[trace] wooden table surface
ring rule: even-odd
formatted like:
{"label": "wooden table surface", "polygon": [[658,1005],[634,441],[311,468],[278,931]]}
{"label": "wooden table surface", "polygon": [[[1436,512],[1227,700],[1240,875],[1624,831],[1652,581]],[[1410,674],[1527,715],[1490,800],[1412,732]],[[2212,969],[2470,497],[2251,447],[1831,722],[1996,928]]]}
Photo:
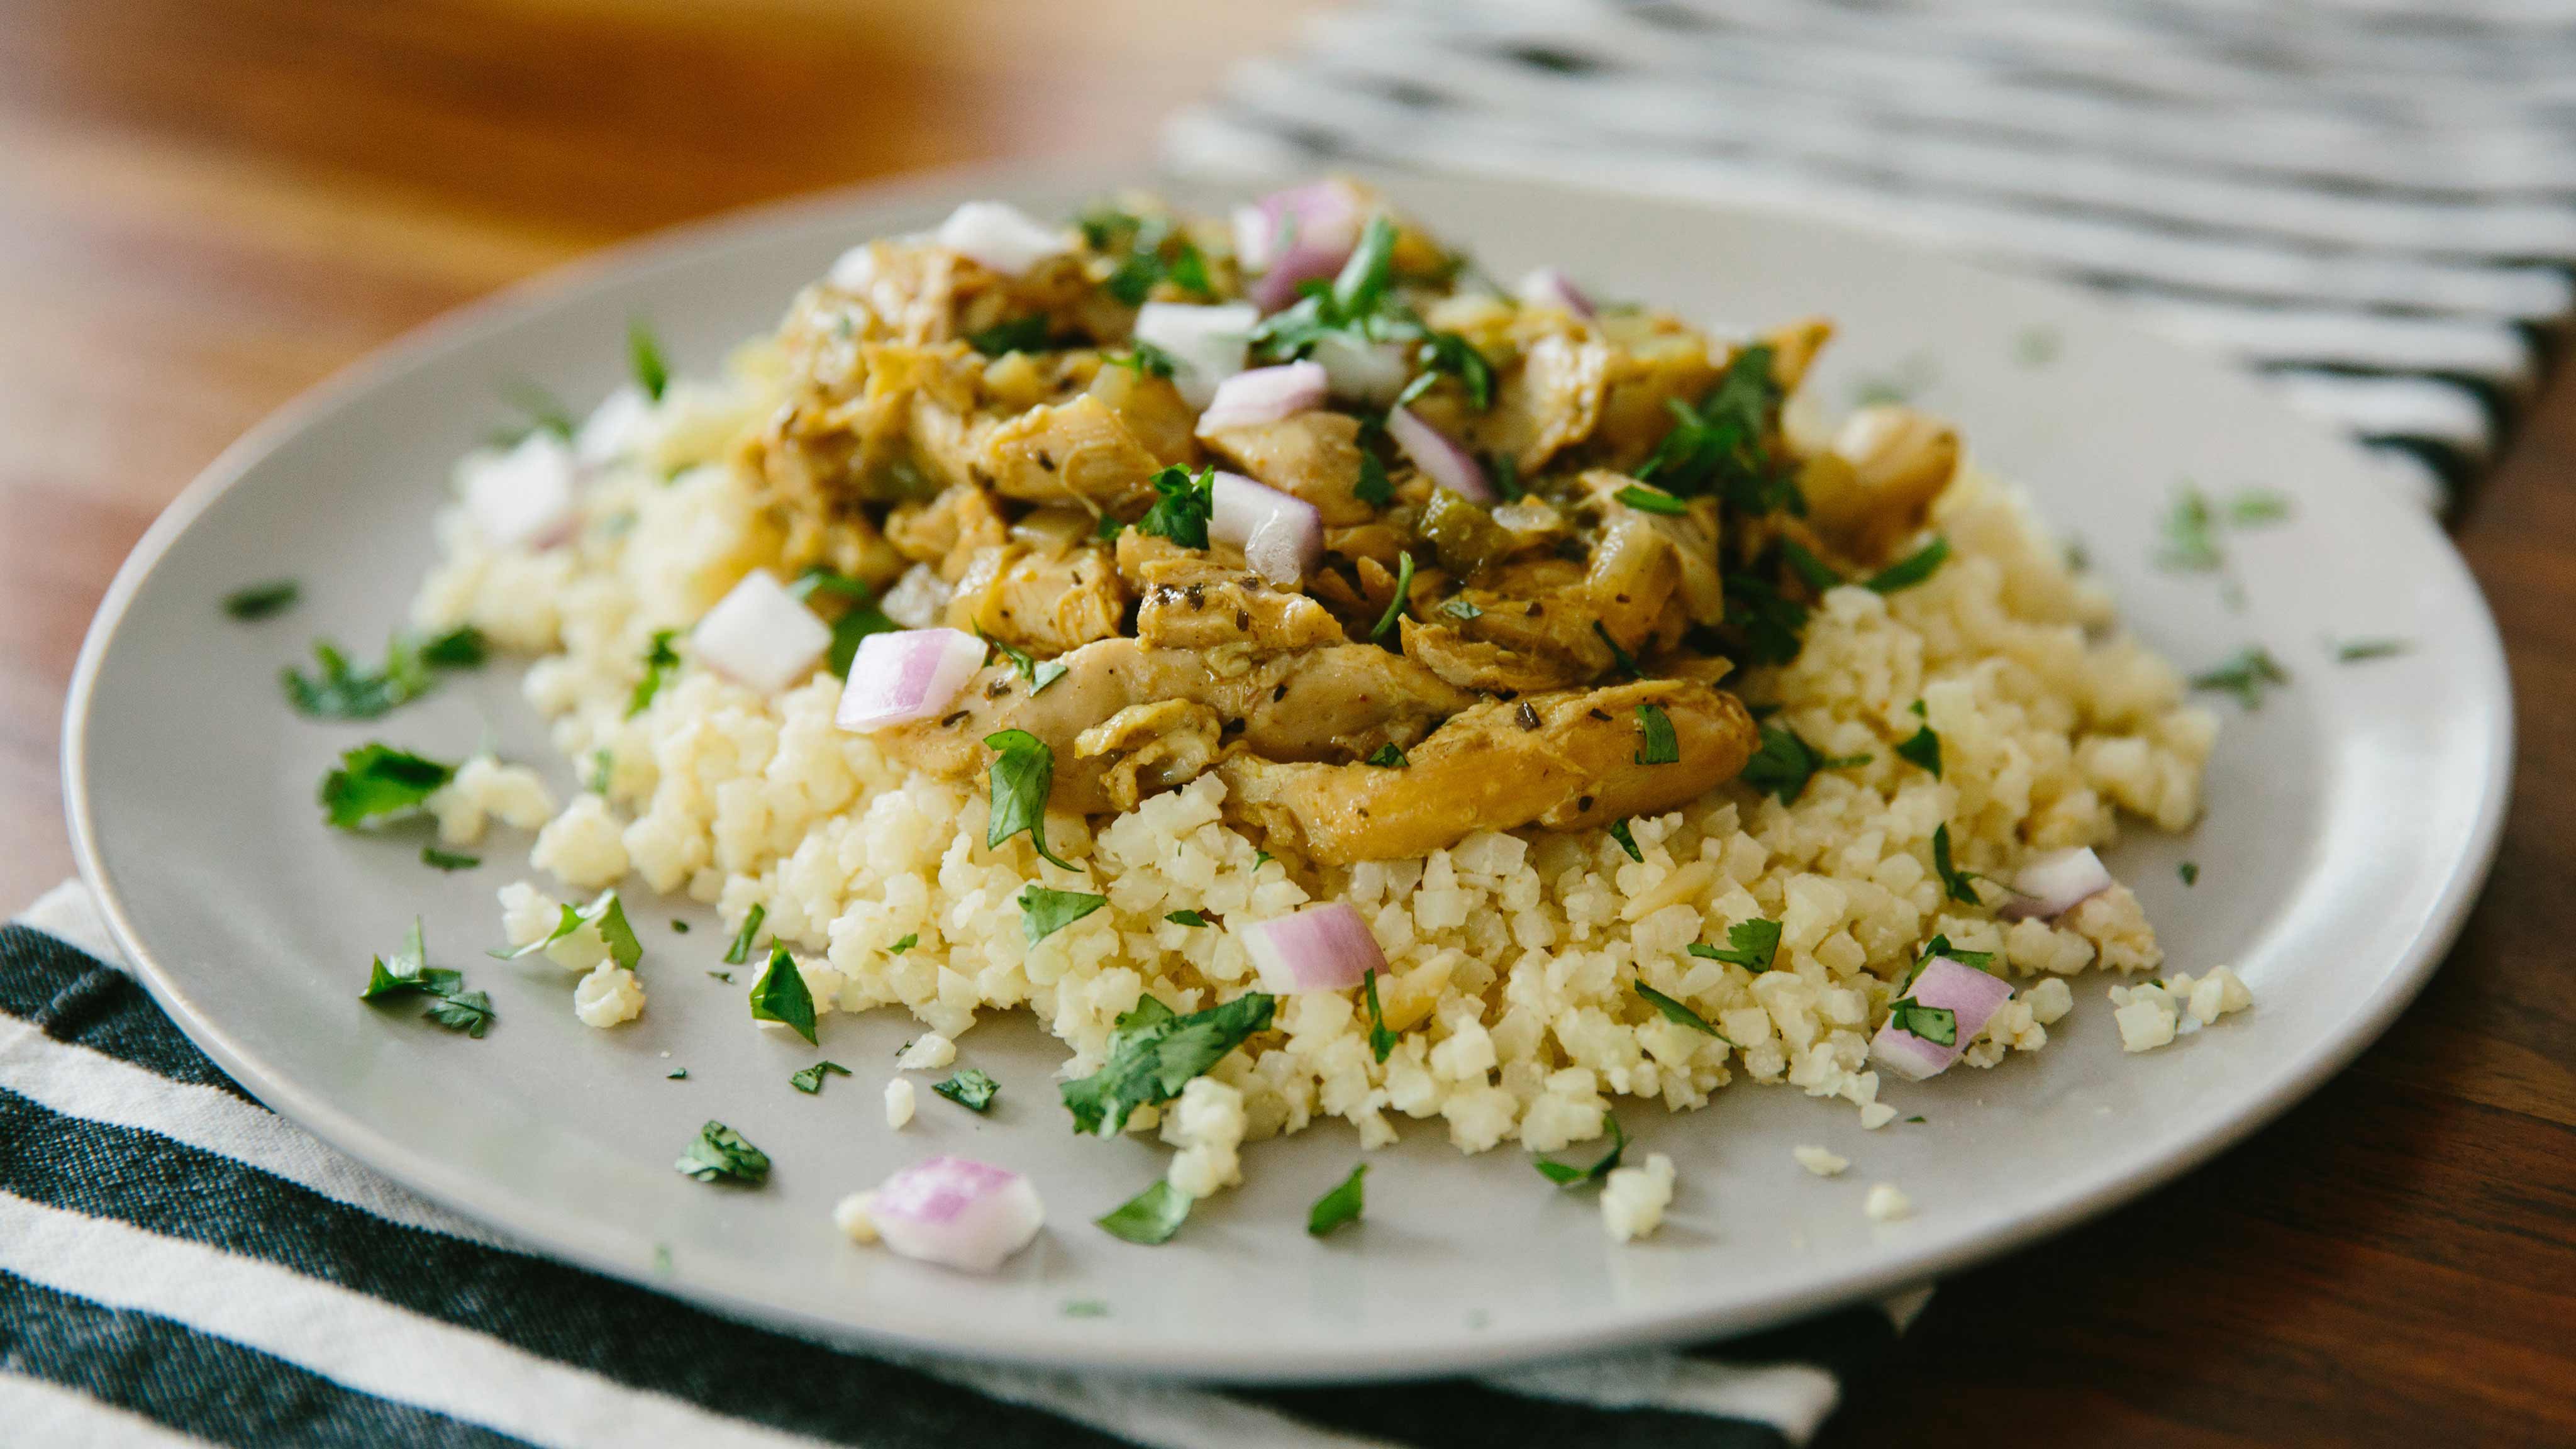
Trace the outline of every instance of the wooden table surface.
{"label": "wooden table surface", "polygon": [[[236,433],[345,362],[454,305],[626,235],[764,198],[967,158],[1146,148],[1157,115],[1210,86],[1222,61],[1285,40],[1301,4],[1046,0],[412,0],[0,0],[0,822],[0,908],[22,903],[69,873],[56,766],[61,699],[84,627],[117,564],[160,507]],[[1948,1281],[1885,1374],[1858,1386],[1827,1443],[2310,1444],[2576,1444],[2576,771],[2576,733],[2554,717],[2576,690],[2576,376],[2551,389],[2458,537],[2501,622],[2521,703],[2517,789],[2496,874],[2459,947],[2420,1003],[2354,1067],[2272,1128],[2175,1187],[2049,1243]]]}

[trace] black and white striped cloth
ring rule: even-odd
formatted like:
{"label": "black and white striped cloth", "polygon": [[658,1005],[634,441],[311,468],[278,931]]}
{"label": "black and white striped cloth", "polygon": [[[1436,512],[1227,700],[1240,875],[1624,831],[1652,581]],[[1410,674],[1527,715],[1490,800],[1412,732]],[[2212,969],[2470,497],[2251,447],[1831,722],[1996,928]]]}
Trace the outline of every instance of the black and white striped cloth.
{"label": "black and white striped cloth", "polygon": [[524,1251],[355,1164],[255,1103],[196,1050],[122,970],[87,891],[70,883],[0,930],[0,1444],[36,1446],[323,1445],[880,1446],[884,1449],[1165,1446],[1175,1449],[1569,1449],[1767,1449],[1805,1443],[1838,1402],[1841,1385],[1882,1357],[1928,1293],[1855,1308],[1710,1350],[1637,1352],[1444,1381],[1299,1389],[1222,1390],[941,1361],[862,1356],[746,1325]]}
{"label": "black and white striped cloth", "polygon": [[2149,326],[2226,352],[2274,377],[2293,406],[2355,432],[2426,502],[2447,507],[2491,460],[2502,431],[2532,394],[2576,292],[2576,5],[2558,0],[1363,0],[1318,16],[1302,54],[1244,64],[1212,103],[1181,114],[1165,131],[1166,164],[1186,176],[1252,181],[1349,160],[1568,180],[1821,216],[2094,286],[2131,303]]}

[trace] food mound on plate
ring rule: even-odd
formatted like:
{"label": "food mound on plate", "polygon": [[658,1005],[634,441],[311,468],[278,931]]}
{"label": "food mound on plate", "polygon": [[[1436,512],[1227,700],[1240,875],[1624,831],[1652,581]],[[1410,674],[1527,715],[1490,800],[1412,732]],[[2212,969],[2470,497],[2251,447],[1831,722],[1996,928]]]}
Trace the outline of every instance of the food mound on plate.
{"label": "food mound on plate", "polygon": [[[525,688],[582,784],[564,809],[527,769],[478,758],[429,803],[455,844],[492,816],[541,825],[532,864],[585,895],[629,882],[715,904],[751,953],[735,987],[807,998],[811,1017],[900,1006],[950,1048],[985,1014],[1027,1007],[1072,1050],[1060,1093],[1078,1131],[1157,1131],[1177,1148],[1165,1194],[1185,1206],[1238,1180],[1241,1143],[1342,1117],[1373,1147],[1418,1119],[1473,1153],[1510,1141],[1542,1154],[1604,1136],[1618,1096],[1693,1108],[1738,1074],[1845,1101],[1873,1128],[1896,1115],[1886,1084],[2041,1047],[2082,970],[2151,971],[2162,957],[2136,898],[2099,863],[2125,812],[2172,831],[2193,822],[2214,725],[2166,663],[2130,639],[2009,488],[1974,468],[1949,425],[1905,406],[1869,406],[1832,427],[1800,386],[1831,330],[1821,319],[1733,338],[1541,268],[1508,290],[1366,189],[1326,180],[1211,220],[1125,197],[1058,226],[993,202],[849,251],[713,381],[651,374],[562,437],[543,430],[468,458],[415,619],[534,656]],[[537,884],[503,891],[508,936],[580,971],[583,1019],[611,1026],[645,1009],[635,973]],[[2205,1013],[2187,978],[2121,991],[2131,1044],[2243,1005],[2241,984],[2216,972]],[[1599,1173],[1614,1233],[1650,1231],[1673,1185],[1663,1157]],[[743,1012],[730,990],[655,983],[657,1008]]]}

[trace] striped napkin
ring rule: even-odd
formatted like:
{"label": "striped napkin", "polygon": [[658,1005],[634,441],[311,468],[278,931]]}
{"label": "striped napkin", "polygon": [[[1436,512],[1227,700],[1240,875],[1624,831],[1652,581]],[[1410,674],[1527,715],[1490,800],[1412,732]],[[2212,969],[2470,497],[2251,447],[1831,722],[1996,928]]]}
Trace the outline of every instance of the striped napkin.
{"label": "striped napkin", "polygon": [[1336,159],[1565,180],[1827,218],[2091,286],[2131,305],[2150,328],[2227,353],[2273,378],[2293,406],[2354,433],[2384,459],[2392,479],[2436,507],[2457,502],[2540,379],[2543,339],[2576,305],[2576,6],[2554,0],[1692,0],[1363,0],[1317,17],[1302,54],[1242,65],[1214,103],[1181,114],[1165,131],[1166,164],[1184,175],[1243,182],[1314,170]]}
{"label": "striped napkin", "polygon": [[829,1444],[935,1449],[1129,1445],[1242,1449],[1517,1449],[1745,1449],[1804,1444],[1835,1407],[1842,1384],[1883,1357],[1928,1290],[1702,1351],[1642,1351],[1442,1381],[1298,1389],[1227,1390],[843,1351],[738,1322],[534,1255],[354,1164],[258,1105],[193,1047],[126,974],[86,889],[70,883],[0,930],[0,1442],[15,1445],[689,1445],[691,1449]]}

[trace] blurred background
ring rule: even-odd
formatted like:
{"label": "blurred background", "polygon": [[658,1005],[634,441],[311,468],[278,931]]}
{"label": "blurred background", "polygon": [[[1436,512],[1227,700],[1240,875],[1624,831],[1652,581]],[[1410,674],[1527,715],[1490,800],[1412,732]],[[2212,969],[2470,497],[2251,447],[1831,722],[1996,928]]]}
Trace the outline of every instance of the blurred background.
{"label": "blurred background", "polygon": [[[55,761],[60,703],[84,626],[119,561],[166,500],[257,419],[356,357],[452,307],[626,237],[749,203],[955,162],[1073,156],[1252,182],[1342,159],[1556,176],[1832,217],[2114,294],[2154,326],[2258,368],[2310,414],[2365,441],[2397,490],[2452,518],[2502,617],[2526,703],[2524,792],[2486,922],[2526,919],[2565,896],[2549,828],[2562,729],[2534,728],[2531,702],[2576,697],[2576,525],[2563,484],[2576,461],[2576,395],[2542,388],[2569,309],[2576,250],[2576,6],[2544,0],[469,0],[465,0],[0,0],[0,820],[0,901],[15,907],[69,874]],[[2559,1011],[2504,970],[2520,937],[2488,924],[2410,1022],[2335,1088],[2229,1163],[2046,1249],[1953,1280],[1889,1377],[1833,1427],[1838,1442],[1979,1438],[2006,1394],[2030,1433],[2079,1443],[2419,1442],[2456,1412],[2565,1414],[2564,1360],[2459,1337],[2460,1312],[2398,1332],[2405,1304],[2490,1294],[2493,1282],[2453,1271],[2468,1204],[2530,1167],[2449,1153],[2464,1117],[2406,1127],[2411,1091],[2487,1061],[2505,1084],[2460,1112],[2511,1107],[2566,1128],[2563,1052],[2496,1044]],[[2226,1238],[2225,1271],[2181,1271]],[[2320,1125],[2355,1112],[2380,1126],[2357,1134]]]}

